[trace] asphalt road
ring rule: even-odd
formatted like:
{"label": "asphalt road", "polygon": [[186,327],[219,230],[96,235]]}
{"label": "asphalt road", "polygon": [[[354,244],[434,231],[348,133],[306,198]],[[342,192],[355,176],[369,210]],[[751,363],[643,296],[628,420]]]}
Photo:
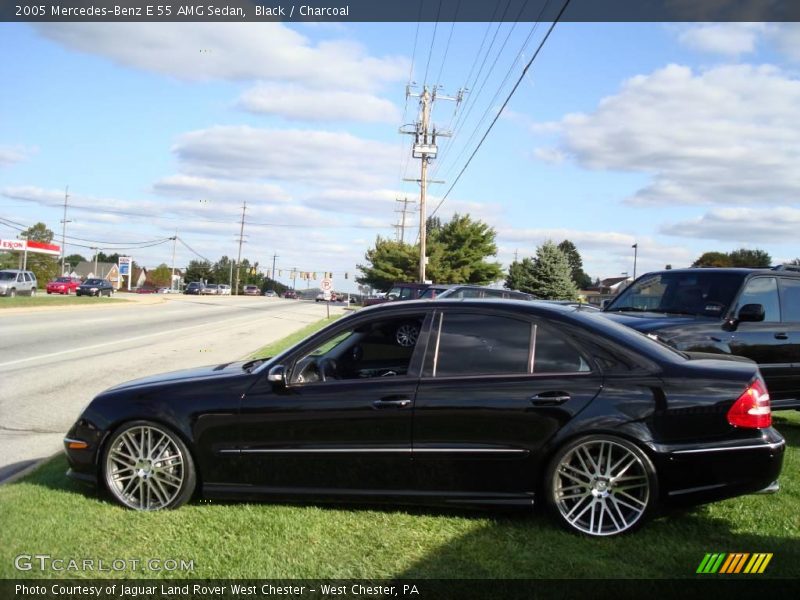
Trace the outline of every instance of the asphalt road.
{"label": "asphalt road", "polygon": [[[265,345],[325,316],[326,306],[312,302],[254,297],[222,297],[171,296],[150,298],[135,298],[132,302],[113,305],[99,298],[97,307],[72,306],[22,310],[8,309],[0,310],[0,481],[61,449],[64,434],[93,396],[111,386],[130,379],[173,370],[237,360]],[[331,312],[341,312],[343,308],[331,306]]]}

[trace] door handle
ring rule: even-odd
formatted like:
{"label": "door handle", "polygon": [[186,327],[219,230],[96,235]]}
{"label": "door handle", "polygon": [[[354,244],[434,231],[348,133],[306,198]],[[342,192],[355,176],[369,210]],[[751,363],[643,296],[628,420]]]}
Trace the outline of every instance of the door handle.
{"label": "door handle", "polygon": [[536,406],[553,406],[561,404],[570,400],[571,396],[567,393],[562,391],[550,391],[537,394],[529,398],[531,403]]}
{"label": "door handle", "polygon": [[382,398],[373,402],[373,407],[377,409],[396,408],[405,408],[411,405],[411,399],[407,397],[397,396],[387,396],[389,397]]}
{"label": "door handle", "polygon": [[788,338],[788,334],[786,333],[780,332],[782,333],[778,333],[774,334],[774,338],[780,340],[787,340]]}

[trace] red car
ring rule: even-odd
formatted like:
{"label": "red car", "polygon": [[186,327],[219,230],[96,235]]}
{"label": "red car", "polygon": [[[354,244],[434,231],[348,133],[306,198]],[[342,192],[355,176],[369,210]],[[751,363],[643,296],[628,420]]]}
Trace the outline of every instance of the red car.
{"label": "red car", "polygon": [[74,278],[66,276],[59,277],[47,284],[46,289],[47,294],[57,293],[67,295],[76,291],[81,282],[79,278]]}

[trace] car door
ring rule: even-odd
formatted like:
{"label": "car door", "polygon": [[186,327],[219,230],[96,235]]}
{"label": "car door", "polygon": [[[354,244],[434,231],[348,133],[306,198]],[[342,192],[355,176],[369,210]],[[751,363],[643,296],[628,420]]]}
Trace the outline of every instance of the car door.
{"label": "car door", "polygon": [[421,490],[448,494],[457,493],[489,500],[504,495],[531,494],[535,489],[537,465],[533,454],[596,395],[602,386],[602,378],[567,335],[550,324],[505,313],[452,308],[440,311],[434,318],[428,349],[415,405],[413,454],[416,486]]}
{"label": "car door", "polygon": [[789,336],[782,323],[780,298],[777,277],[771,276],[759,276],[751,279],[746,283],[736,303],[736,313],[747,304],[760,304],[764,307],[765,315],[763,321],[738,323],[730,342],[731,353],[749,358],[757,362],[766,382],[771,398],[776,399],[787,398],[792,380],[792,367],[795,357],[791,351]]}
{"label": "car door", "polygon": [[[354,320],[348,325],[311,340],[286,361],[287,376],[284,384],[269,383],[265,377],[242,400],[240,454],[243,480],[268,492],[335,494],[403,493],[411,484],[411,444],[413,407],[424,350],[424,336],[420,337],[427,311],[419,311],[386,317],[391,311],[381,311],[381,316]],[[399,326],[417,323],[417,335],[412,345],[401,346],[393,341]],[[376,340],[379,332],[383,334],[383,345]]]}
{"label": "car door", "polygon": [[785,379],[781,393],[785,398],[800,401],[800,277],[780,277],[779,283],[781,298],[781,323],[776,335],[786,338],[787,358],[791,365],[788,369],[788,375]]}

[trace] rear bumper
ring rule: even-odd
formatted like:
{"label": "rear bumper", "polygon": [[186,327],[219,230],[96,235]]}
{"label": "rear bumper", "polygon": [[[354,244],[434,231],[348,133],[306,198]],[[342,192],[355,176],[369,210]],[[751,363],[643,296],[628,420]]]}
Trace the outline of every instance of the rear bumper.
{"label": "rear bumper", "polygon": [[776,485],[783,461],[785,442],[782,436],[774,429],[770,428],[763,431],[760,437],[725,441],[717,443],[669,445],[656,446],[656,468],[660,475],[661,501],[668,505],[694,505],[767,490]]}

